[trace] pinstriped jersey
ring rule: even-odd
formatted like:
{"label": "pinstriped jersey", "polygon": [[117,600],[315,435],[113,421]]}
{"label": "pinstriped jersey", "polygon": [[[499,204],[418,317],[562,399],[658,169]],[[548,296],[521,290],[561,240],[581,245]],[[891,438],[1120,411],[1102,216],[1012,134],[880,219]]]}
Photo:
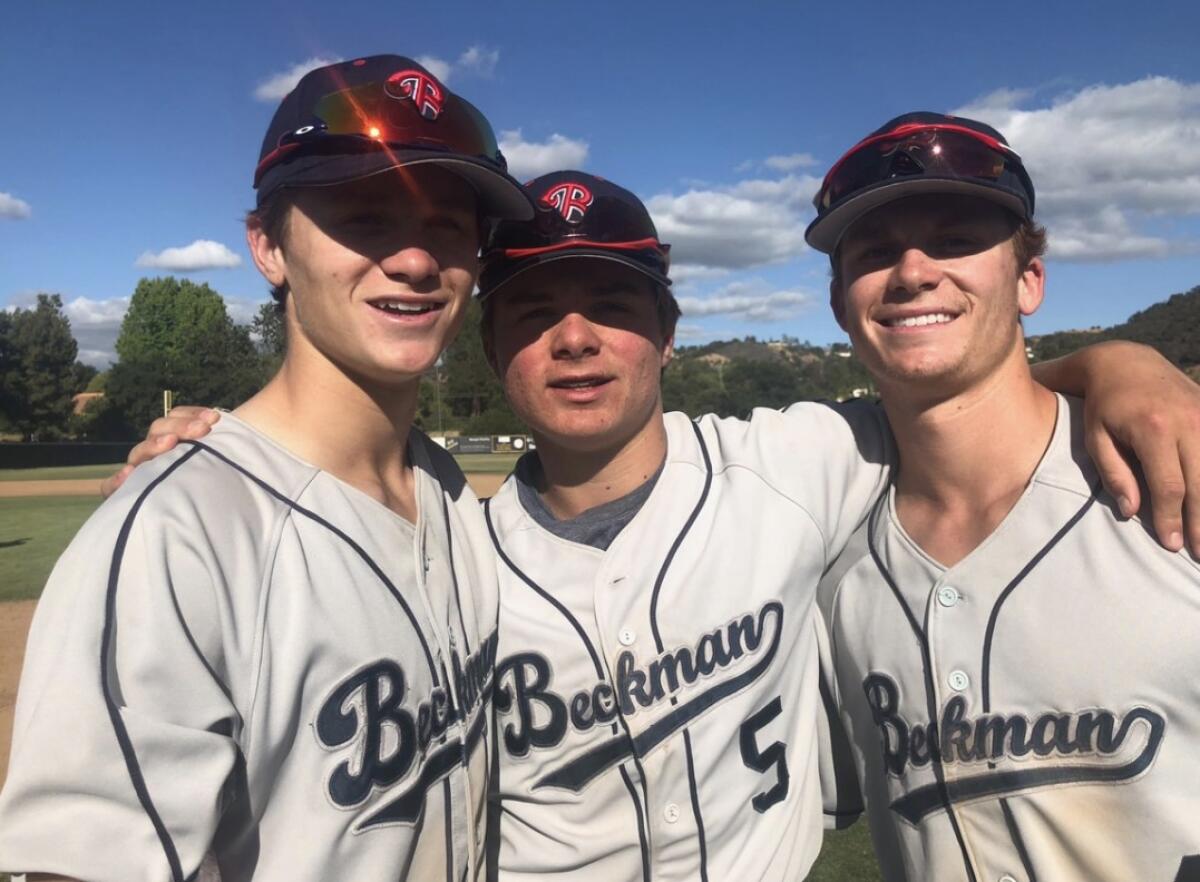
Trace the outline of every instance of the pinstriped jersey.
{"label": "pinstriped jersey", "polygon": [[59,561],[37,609],[18,695],[10,772],[0,800],[0,869],[13,872],[44,871],[100,882],[191,879],[207,853],[214,856],[224,880],[465,880],[481,875],[488,768],[490,699],[497,613],[493,559],[477,502],[450,457],[414,430],[408,443],[420,515],[415,525],[333,476],[305,464],[230,414],[207,437],[140,469],[85,525]]}
{"label": "pinstriped jersey", "polygon": [[1200,567],[1186,555],[1166,552],[1137,521],[1120,521],[1082,447],[1081,401],[1060,398],[1054,437],[1022,497],[994,532],[962,561],[947,569],[928,557],[907,535],[895,516],[894,494],[882,499],[864,532],[868,550],[821,600],[831,626],[838,695],[866,791],[873,838],[887,880],[1008,880],[1012,882],[1186,882],[1200,877]]}
{"label": "pinstriped jersey", "polygon": [[531,879],[550,872],[566,878],[617,880],[793,880],[803,877],[819,850],[823,811],[819,782],[818,628],[813,611],[817,580],[884,485],[884,432],[877,407],[802,405],[783,412],[759,411],[748,421],[666,415],[668,450],[662,473],[641,509],[605,550],[555,537],[524,510],[512,477],[485,509],[500,558],[501,621],[496,680],[500,879]]}

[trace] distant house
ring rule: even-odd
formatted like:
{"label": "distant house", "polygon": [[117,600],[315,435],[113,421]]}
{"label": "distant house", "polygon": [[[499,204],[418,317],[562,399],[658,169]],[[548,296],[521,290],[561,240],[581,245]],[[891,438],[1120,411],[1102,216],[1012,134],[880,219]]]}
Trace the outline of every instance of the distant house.
{"label": "distant house", "polygon": [[104,392],[82,392],[73,395],[73,413],[77,415],[82,414],[90,403],[104,397]]}

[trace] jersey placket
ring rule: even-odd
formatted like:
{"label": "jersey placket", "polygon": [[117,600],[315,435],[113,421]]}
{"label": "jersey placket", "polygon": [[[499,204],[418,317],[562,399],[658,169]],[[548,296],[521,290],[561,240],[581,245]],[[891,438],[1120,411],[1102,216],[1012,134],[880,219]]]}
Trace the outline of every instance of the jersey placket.
{"label": "jersey placket", "polygon": [[[437,521],[431,513],[440,512],[439,499],[422,478],[419,469],[413,469],[414,476],[418,483],[418,514],[414,540],[414,572],[419,588],[421,608],[430,626],[428,632],[435,642],[438,677],[449,701],[456,708],[462,707],[449,661],[456,647],[451,607],[450,573],[441,565],[448,552],[443,543],[431,538]],[[477,859],[474,846],[473,815],[467,762],[464,755],[463,762],[452,768],[440,786],[447,801],[446,818],[451,825],[450,839],[454,847],[447,859],[457,864],[465,853],[465,866],[461,867],[460,877],[468,877]],[[455,720],[443,737],[447,741],[457,732],[465,744],[466,731],[461,721]],[[431,743],[430,754],[436,749]]]}
{"label": "jersey placket", "polygon": [[[647,672],[649,662],[657,656],[648,607],[651,591],[636,580],[652,579],[652,572],[628,576],[618,570],[607,554],[593,585],[593,602],[600,646],[619,707],[631,706],[633,713],[620,712],[621,722],[634,740],[653,722],[671,709],[672,701],[667,697],[645,708],[637,699],[637,675]],[[644,756],[631,758],[626,764],[632,778],[644,776],[644,784],[638,783],[638,795],[642,798],[648,831],[652,880],[697,878],[698,842],[699,831],[692,805],[685,754],[679,743],[683,731],[675,733]],[[634,537],[619,537],[610,550],[610,555],[624,541]],[[653,686],[647,678],[644,685],[646,692]]]}
{"label": "jersey placket", "polygon": [[[946,715],[949,702],[958,697],[966,701],[965,717],[971,719],[979,714],[983,705],[982,648],[995,593],[964,571],[951,568],[940,575],[929,590],[925,625],[934,693],[934,701],[938,711],[936,722],[943,774],[949,786],[967,776],[980,774],[978,768],[960,762],[952,739],[947,739]],[[978,882],[1035,882],[1027,877],[1007,822],[1003,798],[961,803],[952,799],[948,808],[957,824],[974,879]]]}

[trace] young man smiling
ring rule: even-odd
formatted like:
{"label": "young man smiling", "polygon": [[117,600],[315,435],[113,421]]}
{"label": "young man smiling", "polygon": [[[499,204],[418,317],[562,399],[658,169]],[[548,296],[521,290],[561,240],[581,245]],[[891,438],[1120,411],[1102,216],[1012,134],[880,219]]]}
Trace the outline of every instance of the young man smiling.
{"label": "young man smiling", "polygon": [[791,879],[803,877],[817,854],[822,823],[837,824],[848,806],[837,801],[839,771],[827,749],[818,662],[825,640],[813,607],[817,583],[884,485],[888,446],[877,407],[799,404],[782,413],[758,410],[750,421],[663,415],[659,377],[671,355],[677,307],[669,289],[667,250],[640,200],[613,183],[579,172],[558,172],[526,185],[543,210],[535,224],[500,224],[492,240],[480,281],[485,345],[516,412],[530,425],[539,445],[485,509],[499,556],[501,607],[496,694],[500,760],[496,845],[501,879],[564,877],[620,879]]}
{"label": "young man smiling", "polygon": [[61,558],[39,603],[18,695],[11,766],[0,802],[0,868],[37,879],[67,877],[94,882],[195,878],[207,854],[225,882],[237,880],[465,880],[482,875],[489,746],[487,732],[497,613],[494,564],[476,501],[451,458],[412,427],[419,382],[459,328],[475,279],[483,218],[531,216],[533,207],[506,169],[486,120],[417,64],[399,56],[375,56],[310,71],[283,101],[268,128],[255,178],[259,206],[246,223],[250,253],[285,309],[288,341],[283,367],[264,389],[220,422],[211,435],[144,469],[90,519]]}
{"label": "young man smiling", "polygon": [[[832,308],[877,384],[901,456],[891,488],[877,503],[861,538],[867,550],[845,573],[822,586],[822,605],[831,631],[838,692],[866,791],[875,846],[887,879],[1109,882],[1200,879],[1200,792],[1200,564],[1156,545],[1139,522],[1121,519],[1083,445],[1082,403],[1042,387],[1030,373],[1020,319],[1033,313],[1045,297],[1044,232],[1033,220],[1034,189],[1019,157],[993,128],[972,120],[918,112],[892,120],[851,150],[825,179],[808,241],[832,256]],[[1182,459],[1185,473],[1200,465],[1190,453]]]}
{"label": "young man smiling", "polygon": [[[533,224],[503,224],[496,230],[481,278],[485,343],[514,407],[533,429],[539,444],[487,508],[498,555],[502,606],[496,680],[499,729],[496,834],[500,878],[801,879],[819,850],[823,808],[818,782],[838,775],[817,743],[825,736],[818,660],[823,634],[813,613],[816,583],[883,487],[886,438],[875,407],[803,405],[741,421],[662,414],[659,374],[669,358],[678,309],[669,290],[667,251],[641,202],[626,190],[582,172],[559,172],[527,185],[544,209]],[[174,419],[158,426],[159,433],[187,428]],[[828,821],[836,821],[837,802],[825,803]],[[1147,374],[1126,378],[1141,390]],[[1176,402],[1191,400],[1166,383]]]}

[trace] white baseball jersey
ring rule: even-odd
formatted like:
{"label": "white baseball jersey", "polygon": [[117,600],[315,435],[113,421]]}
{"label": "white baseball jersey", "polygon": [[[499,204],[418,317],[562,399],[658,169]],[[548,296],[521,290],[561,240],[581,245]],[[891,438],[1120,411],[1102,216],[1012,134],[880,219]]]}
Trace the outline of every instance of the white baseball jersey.
{"label": "white baseball jersey", "polygon": [[1180,882],[1200,880],[1200,568],[1189,557],[1164,551],[1138,522],[1119,520],[1082,446],[1081,402],[1061,398],[1053,439],[1022,497],[993,533],[961,562],[947,569],[928,557],[906,534],[896,517],[892,494],[883,497],[864,531],[867,549],[834,586],[823,585],[821,603],[830,625],[839,699],[866,793],[873,838],[886,879],[991,882]]}
{"label": "white baseball jersey", "polygon": [[823,819],[817,741],[823,706],[818,684],[818,618],[813,614],[819,577],[885,486],[885,432],[878,407],[801,404],[784,412],[756,411],[751,421],[666,415],[668,449],[662,473],[641,509],[604,551],[556,537],[523,509],[513,477],[485,507],[500,559],[501,617],[496,685],[500,879],[533,879],[545,874],[620,882],[687,880],[797,880],[805,874],[819,851]]}
{"label": "white baseball jersey", "polygon": [[415,526],[356,489],[295,457],[228,413],[202,443],[190,444],[143,467],[85,524],[55,568],[35,615],[17,702],[9,777],[0,799],[0,870],[53,872],[94,882],[191,879],[207,853],[214,854],[223,880],[461,880],[481,877],[488,769],[490,702],[497,616],[494,563],[480,508],[450,456],[414,430],[409,443],[420,515]]}

